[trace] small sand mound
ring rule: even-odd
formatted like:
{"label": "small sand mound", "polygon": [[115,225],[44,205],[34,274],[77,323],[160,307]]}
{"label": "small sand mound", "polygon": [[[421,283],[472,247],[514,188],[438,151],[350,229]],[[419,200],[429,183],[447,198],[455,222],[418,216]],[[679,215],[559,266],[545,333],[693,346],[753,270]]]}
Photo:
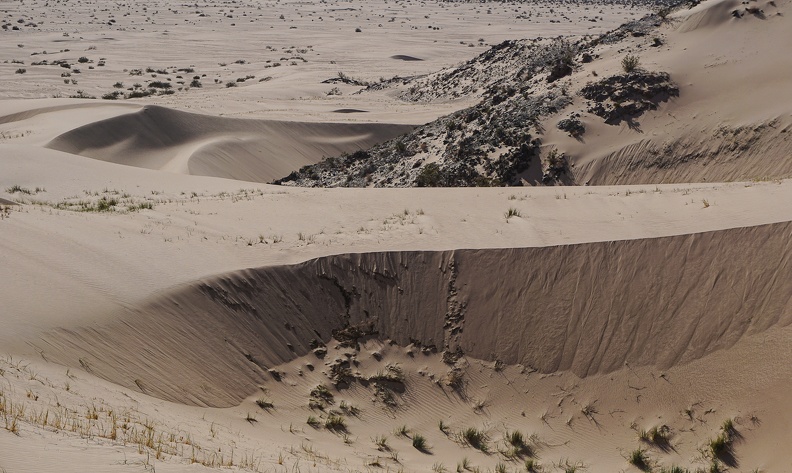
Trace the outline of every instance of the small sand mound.
{"label": "small sand mound", "polygon": [[354,109],[348,108],[345,108],[341,109],[333,110],[333,113],[349,114],[350,113],[368,113],[368,111],[366,110]]}
{"label": "small sand mound", "polygon": [[736,17],[731,13],[736,10],[742,10],[743,4],[738,0],[724,0],[716,2],[706,2],[689,12],[678,28],[679,33],[684,33],[699,30],[711,29],[716,28],[733,21]]}
{"label": "small sand mound", "polygon": [[423,59],[417,57],[406,55],[394,55],[389,57],[392,59],[404,61],[423,61]]}

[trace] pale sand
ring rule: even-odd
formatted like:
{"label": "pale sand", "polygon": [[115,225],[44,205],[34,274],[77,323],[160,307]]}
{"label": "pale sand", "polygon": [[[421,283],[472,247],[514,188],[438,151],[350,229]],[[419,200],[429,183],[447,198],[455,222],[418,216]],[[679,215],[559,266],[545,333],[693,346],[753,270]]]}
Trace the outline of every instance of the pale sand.
{"label": "pale sand", "polygon": [[[80,77],[79,87],[100,95],[116,81],[133,82],[123,68],[196,65],[197,70],[227,80],[250,73],[273,80],[227,89],[204,78],[205,88],[158,98],[117,102],[43,98],[65,90],[57,67],[0,65],[7,84],[0,107],[0,206],[20,202],[0,213],[0,353],[0,471],[193,471],[209,469],[191,461],[270,471],[454,471],[465,458],[485,472],[502,462],[509,471],[525,471],[523,461],[506,458],[505,431],[523,431],[544,471],[563,471],[565,464],[581,464],[584,471],[639,471],[625,459],[642,444],[654,466],[710,467],[703,451],[726,419],[734,419],[737,433],[729,471],[787,472],[790,374],[790,198],[786,129],[790,121],[789,58],[777,52],[791,43],[787,1],[760,5],[767,19],[731,17],[735,2],[707,2],[661,28],[665,46],[639,50],[646,68],[671,72],[682,94],[639,120],[646,133],[587,120],[584,144],[561,135],[549,118],[545,142],[570,153],[577,171],[595,183],[647,183],[627,186],[463,189],[302,189],[259,184],[328,155],[357,149],[398,134],[387,123],[416,125],[472,102],[409,105],[383,93],[324,95],[333,85],[319,83],[341,70],[355,77],[431,72],[482,52],[478,37],[490,44],[515,37],[602,31],[641,11],[602,6],[607,22],[530,23],[507,19],[505,4],[470,4],[366,3],[385,19],[355,17],[369,12],[338,10],[338,32],[309,20],[350,4],[273,4],[266,16],[288,18],[271,30],[212,5],[209,18],[157,6],[156,25],[139,23],[147,15],[115,16],[125,31],[75,22],[91,13],[80,5],[62,31],[3,33],[0,57],[52,48],[55,37],[80,54],[107,58],[107,65]],[[667,154],[718,149],[724,138],[715,130],[771,123],[729,160],[721,150],[709,161],[683,161],[648,169],[630,165],[649,147],[644,141],[668,142]],[[308,408],[309,392],[318,384],[327,384],[348,424],[347,433],[307,426],[309,415],[324,421],[329,413]],[[570,86],[617,71],[626,46],[602,47],[600,58],[568,79]],[[382,404],[388,392],[363,379],[384,371],[389,363],[401,366],[406,383],[390,385],[395,407]],[[283,47],[309,45],[323,59],[265,69],[266,60],[280,60]],[[347,322],[375,332],[355,351],[330,339]],[[453,389],[439,351],[461,347],[467,355],[456,363],[463,388]],[[485,454],[456,439],[466,426],[485,430],[491,453]],[[333,388],[327,375],[349,356],[353,381],[348,389]],[[665,425],[671,430],[667,448],[638,441],[638,431]],[[422,453],[393,431],[403,425],[427,438],[430,453]],[[121,200],[116,212],[76,212],[102,198]],[[166,31],[180,38],[156,53],[140,47]],[[313,337],[329,344],[324,360],[310,352]],[[416,27],[413,35],[381,36],[382,32]],[[64,24],[53,6],[46,21]],[[388,435],[388,448],[374,445],[379,435]],[[399,54],[425,59],[417,62],[389,58]],[[262,410],[254,400],[272,401],[274,409]],[[337,109],[361,109],[369,113],[334,114]],[[217,67],[245,57],[251,64]],[[342,412],[341,400],[361,410]],[[405,23],[394,9],[412,12]],[[147,202],[153,209],[123,210]],[[33,194],[5,191],[19,185]],[[372,47],[355,48],[362,36]],[[219,115],[257,119],[237,122]],[[580,8],[573,18],[594,14]]]}

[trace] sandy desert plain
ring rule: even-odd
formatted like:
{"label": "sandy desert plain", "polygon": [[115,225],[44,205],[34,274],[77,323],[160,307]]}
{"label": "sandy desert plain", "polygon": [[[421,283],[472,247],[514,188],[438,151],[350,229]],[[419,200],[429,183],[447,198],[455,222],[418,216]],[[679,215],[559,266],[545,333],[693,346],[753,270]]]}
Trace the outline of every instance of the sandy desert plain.
{"label": "sandy desert plain", "polygon": [[249,471],[270,472],[792,472],[792,180],[792,0],[591,1],[200,1],[0,0],[0,473]]}

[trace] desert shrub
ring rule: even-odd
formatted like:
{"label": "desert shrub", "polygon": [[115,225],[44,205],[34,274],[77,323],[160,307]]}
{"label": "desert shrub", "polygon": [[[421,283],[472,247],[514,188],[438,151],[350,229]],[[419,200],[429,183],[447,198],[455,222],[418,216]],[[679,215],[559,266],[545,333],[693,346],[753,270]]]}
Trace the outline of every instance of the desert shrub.
{"label": "desert shrub", "polygon": [[112,92],[106,93],[102,95],[102,99],[109,100],[115,100],[119,98],[123,98],[123,92],[117,90]]}
{"label": "desert shrub", "polygon": [[163,81],[153,81],[149,83],[149,87],[153,88],[166,89],[170,89],[172,86],[169,82]]}
{"label": "desert shrub", "polygon": [[118,204],[118,200],[114,198],[107,199],[107,197],[103,197],[96,203],[95,210],[99,212],[107,212],[112,210]]}
{"label": "desert shrub", "polygon": [[581,120],[577,117],[571,117],[560,120],[557,124],[557,128],[563,131],[565,131],[569,134],[574,137],[579,137],[585,133],[585,126]]}
{"label": "desert shrub", "polygon": [[127,98],[140,98],[149,96],[153,94],[153,89],[149,89],[147,90],[135,90],[131,92],[127,95]]}
{"label": "desert shrub", "polygon": [[90,99],[94,99],[97,97],[89,95],[82,90],[78,90],[75,94],[70,96],[69,98],[75,98]]}
{"label": "desert shrub", "polygon": [[628,54],[622,59],[621,64],[624,72],[629,73],[635,71],[640,65],[640,58],[635,55]]}
{"label": "desert shrub", "polygon": [[416,179],[416,185],[419,187],[438,187],[442,185],[443,179],[442,172],[439,165],[435,163],[429,163],[422,168]]}
{"label": "desert shrub", "polygon": [[6,192],[10,194],[17,193],[21,193],[30,195],[34,193],[29,189],[22,187],[18,185],[14,185],[6,189]]}

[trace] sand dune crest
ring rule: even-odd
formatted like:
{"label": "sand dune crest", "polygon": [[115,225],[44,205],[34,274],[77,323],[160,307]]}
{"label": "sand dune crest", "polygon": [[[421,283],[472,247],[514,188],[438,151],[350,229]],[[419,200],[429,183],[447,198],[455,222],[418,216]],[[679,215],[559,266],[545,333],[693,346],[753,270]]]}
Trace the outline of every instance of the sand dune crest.
{"label": "sand dune crest", "polygon": [[332,156],[365,148],[394,137],[411,129],[408,125],[343,123],[317,123],[235,119],[202,115],[178,111],[158,106],[147,106],[139,111],[88,124],[62,134],[48,143],[47,147],[61,151],[119,164],[190,174],[230,178],[255,182],[269,182],[305,165],[316,163],[326,156]]}

